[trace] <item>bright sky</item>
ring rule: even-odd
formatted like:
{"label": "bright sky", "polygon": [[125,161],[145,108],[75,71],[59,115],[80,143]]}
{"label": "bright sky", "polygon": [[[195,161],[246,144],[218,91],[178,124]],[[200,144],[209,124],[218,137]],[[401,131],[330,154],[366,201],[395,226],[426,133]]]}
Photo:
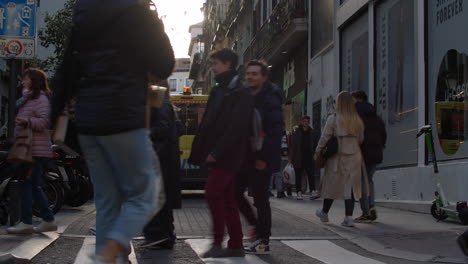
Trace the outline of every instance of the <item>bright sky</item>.
{"label": "bright sky", "polygon": [[169,37],[175,53],[176,58],[189,57],[188,52],[190,41],[190,34],[188,32],[190,25],[196,24],[203,21],[203,14],[201,9],[205,0],[152,0],[156,5],[159,16],[163,19],[165,26],[165,30]]}

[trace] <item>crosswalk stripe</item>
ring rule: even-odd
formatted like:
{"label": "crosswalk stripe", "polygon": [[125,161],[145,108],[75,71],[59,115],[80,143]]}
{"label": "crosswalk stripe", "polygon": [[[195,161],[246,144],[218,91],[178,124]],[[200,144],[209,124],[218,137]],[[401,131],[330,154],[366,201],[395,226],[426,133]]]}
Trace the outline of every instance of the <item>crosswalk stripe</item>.
{"label": "crosswalk stripe", "polygon": [[246,254],[245,258],[236,257],[228,258],[201,258],[201,255],[209,249],[212,243],[212,239],[189,239],[184,241],[191,246],[191,247],[197,254],[204,263],[211,264],[269,264],[254,255],[250,255]]}
{"label": "crosswalk stripe", "polygon": [[[83,244],[76,258],[75,259],[74,264],[92,264],[93,262],[91,258],[90,257],[94,255],[95,245],[95,237],[88,237],[84,239]],[[130,260],[132,264],[138,264],[135,253],[133,245],[131,243],[131,253],[129,256],[129,260]]]}
{"label": "crosswalk stripe", "polygon": [[281,242],[294,249],[308,256],[323,262],[331,264],[339,263],[356,264],[383,264],[385,263],[368,258],[364,257],[340,247],[333,243],[325,240],[323,241],[313,240],[315,241],[282,241]]}

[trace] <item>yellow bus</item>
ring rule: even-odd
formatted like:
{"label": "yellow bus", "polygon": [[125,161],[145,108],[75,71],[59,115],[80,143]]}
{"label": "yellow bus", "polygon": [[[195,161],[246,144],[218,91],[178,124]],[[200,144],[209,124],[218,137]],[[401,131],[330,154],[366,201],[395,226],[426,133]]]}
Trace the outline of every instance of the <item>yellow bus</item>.
{"label": "yellow bus", "polygon": [[194,138],[197,133],[199,125],[203,117],[208,99],[208,95],[201,95],[171,94],[171,99],[179,118],[185,127],[185,133],[179,138],[179,142],[182,176],[182,189],[203,189],[207,178],[207,170],[201,168],[197,166],[192,165],[187,162],[191,152],[192,143]]}

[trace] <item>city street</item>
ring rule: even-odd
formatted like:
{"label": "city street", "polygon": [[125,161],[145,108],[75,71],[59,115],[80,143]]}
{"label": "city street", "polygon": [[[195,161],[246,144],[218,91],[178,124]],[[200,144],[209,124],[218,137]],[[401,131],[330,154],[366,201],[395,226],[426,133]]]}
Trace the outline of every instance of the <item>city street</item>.
{"label": "city street", "polygon": [[[169,263],[284,263],[392,263],[468,263],[468,259],[464,258],[455,242],[455,237],[467,228],[455,222],[436,222],[430,215],[406,212],[392,209],[378,208],[378,220],[373,223],[357,223],[355,228],[345,228],[340,225],[344,209],[341,201],[335,202],[330,213],[330,224],[322,225],[314,214],[315,210],[320,207],[321,201],[297,200],[288,197],[283,199],[271,198],[273,213],[273,236],[270,244],[271,250],[270,255],[248,255],[244,258],[216,259],[202,259],[198,256],[210,245],[210,221],[209,211],[201,194],[184,195],[183,209],[175,211],[175,222],[178,241],[173,250],[146,250],[138,247],[142,242],[141,238],[136,238],[133,243],[132,262],[141,264],[158,263],[164,264]],[[56,215],[60,227],[58,232],[29,236],[17,236],[7,235],[3,226],[1,231],[0,246],[0,263],[71,264],[89,264],[89,256],[94,250],[94,237],[88,229],[94,226],[95,211],[92,202],[79,208],[66,208]],[[244,222],[244,235],[248,234],[250,229]],[[23,260],[11,260],[10,253]],[[356,203],[355,216],[361,213]]]}

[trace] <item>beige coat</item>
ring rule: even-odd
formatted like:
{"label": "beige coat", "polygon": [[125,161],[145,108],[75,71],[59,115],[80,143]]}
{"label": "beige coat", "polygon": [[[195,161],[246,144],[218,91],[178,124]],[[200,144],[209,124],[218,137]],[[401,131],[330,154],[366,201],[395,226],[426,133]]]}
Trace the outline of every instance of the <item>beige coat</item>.
{"label": "beige coat", "polygon": [[[362,191],[362,174],[366,173],[365,166],[359,145],[363,142],[364,136],[363,129],[358,136],[354,136],[348,135],[342,125],[338,120],[339,115],[331,115],[328,118],[322,134],[317,146],[316,152],[320,152],[325,146],[329,139],[333,136],[338,137],[338,153],[327,160],[325,165],[324,172],[321,183],[321,196],[326,199],[333,199],[340,200],[351,199],[351,190],[355,199],[360,199]],[[366,182],[365,185],[368,189],[367,176],[365,175]]]}

